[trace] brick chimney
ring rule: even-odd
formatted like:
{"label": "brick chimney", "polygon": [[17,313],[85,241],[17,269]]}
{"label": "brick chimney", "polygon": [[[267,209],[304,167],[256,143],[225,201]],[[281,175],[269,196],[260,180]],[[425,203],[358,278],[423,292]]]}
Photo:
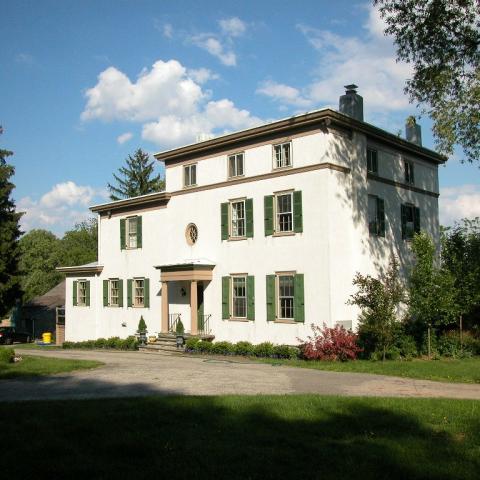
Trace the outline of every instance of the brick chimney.
{"label": "brick chimney", "polygon": [[346,89],[346,93],[340,97],[339,102],[339,110],[340,112],[358,120],[363,122],[363,97],[357,94],[357,90],[358,86],[354,84],[343,87]]}

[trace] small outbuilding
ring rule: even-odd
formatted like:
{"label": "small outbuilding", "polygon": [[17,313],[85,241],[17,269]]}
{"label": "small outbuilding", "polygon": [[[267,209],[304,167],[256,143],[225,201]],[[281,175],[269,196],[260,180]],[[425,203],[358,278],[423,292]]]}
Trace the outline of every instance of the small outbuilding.
{"label": "small outbuilding", "polygon": [[56,336],[56,344],[62,344],[64,340],[64,316],[65,294],[66,283],[64,279],[62,282],[43,295],[34,298],[28,302],[22,307],[19,321],[17,323],[17,328],[32,333],[32,338],[41,338],[42,333],[49,332]]}

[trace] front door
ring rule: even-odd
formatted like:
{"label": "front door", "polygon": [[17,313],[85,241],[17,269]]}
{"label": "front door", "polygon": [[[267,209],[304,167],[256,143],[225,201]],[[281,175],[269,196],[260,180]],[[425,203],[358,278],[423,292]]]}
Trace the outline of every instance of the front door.
{"label": "front door", "polygon": [[204,290],[203,283],[198,281],[197,286],[197,297],[198,307],[197,314],[198,330],[199,332],[203,332],[204,328]]}

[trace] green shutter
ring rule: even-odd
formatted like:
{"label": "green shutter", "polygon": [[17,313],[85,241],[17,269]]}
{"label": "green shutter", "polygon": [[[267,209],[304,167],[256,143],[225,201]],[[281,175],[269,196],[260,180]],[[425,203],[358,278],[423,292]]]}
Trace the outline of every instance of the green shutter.
{"label": "green shutter", "polygon": [[273,235],[274,228],[273,227],[273,199],[274,199],[273,195],[269,195],[264,197],[264,224],[265,236]]}
{"label": "green shutter", "polygon": [[90,306],[90,281],[86,281],[86,306]]}
{"label": "green shutter", "polygon": [[137,216],[137,248],[142,248],[142,216]]}
{"label": "green shutter", "polygon": [[103,306],[105,307],[109,305],[108,300],[108,293],[109,281],[107,280],[103,280]]}
{"label": "green shutter", "polygon": [[253,199],[246,199],[245,203],[246,219],[246,236],[249,238],[253,238],[254,234],[253,210]]}
{"label": "green shutter", "polygon": [[266,297],[267,317],[267,321],[274,321],[276,316],[275,313],[275,296],[276,298],[275,291],[275,275],[266,275]]}
{"label": "green shutter", "polygon": [[226,277],[222,277],[222,319],[229,319],[230,317],[230,277],[228,276],[224,276]]}
{"label": "green shutter", "polygon": [[123,307],[123,280],[119,279],[118,282],[118,305],[119,307]]}
{"label": "green shutter", "polygon": [[77,301],[77,295],[78,281],[73,281],[73,289],[72,293],[73,295],[73,306],[77,306],[78,302]]}
{"label": "green shutter", "polygon": [[120,219],[120,242],[121,248],[122,250],[126,248],[126,223],[125,219]]}
{"label": "green shutter", "polygon": [[229,235],[228,214],[229,204],[228,202],[226,203],[222,203],[221,206],[221,240],[228,240]]}
{"label": "green shutter", "polygon": [[254,320],[255,318],[255,291],[254,276],[247,276],[247,319],[250,320]]}
{"label": "green shutter", "polygon": [[305,322],[304,301],[304,274],[296,274],[294,278],[294,318],[296,322]]}
{"label": "green shutter", "polygon": [[407,210],[406,206],[402,204],[401,207],[401,226],[402,238],[405,239],[407,234],[407,230],[406,226],[407,220]]}
{"label": "green shutter", "polygon": [[302,191],[293,191],[293,202],[294,224],[294,230],[297,234],[303,232],[303,224],[302,201]]}
{"label": "green shutter", "polygon": [[380,198],[377,197],[377,234],[382,237],[385,237],[385,215],[384,200]]}
{"label": "green shutter", "polygon": [[420,210],[418,207],[414,207],[414,229],[415,233],[420,233]]}
{"label": "green shutter", "polygon": [[127,305],[128,307],[132,307],[132,287],[133,283],[132,279],[127,279]]}
{"label": "green shutter", "polygon": [[145,308],[149,308],[150,306],[150,285],[149,280],[150,279],[146,278],[144,280],[144,306]]}

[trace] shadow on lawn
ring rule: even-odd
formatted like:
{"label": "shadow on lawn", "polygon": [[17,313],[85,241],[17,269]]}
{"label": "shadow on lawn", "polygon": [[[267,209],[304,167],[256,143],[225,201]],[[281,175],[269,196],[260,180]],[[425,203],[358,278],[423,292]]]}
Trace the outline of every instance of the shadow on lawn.
{"label": "shadow on lawn", "polygon": [[[441,400],[395,400],[300,396],[262,397],[155,397],[109,400],[34,402],[4,404],[0,410],[2,437],[9,440],[2,443],[2,463],[9,466],[9,476],[20,478],[50,478],[53,471],[55,478],[172,478],[285,479],[289,478],[320,479],[365,478],[383,479],[451,479],[475,478],[480,470],[478,451],[480,424],[466,419],[469,405],[474,403],[463,402],[463,411],[452,402]],[[442,417],[452,407],[468,430],[459,433],[459,427],[442,426]],[[439,428],[428,426],[420,420],[431,415],[437,416]],[[27,454],[17,461],[18,447]]]}

